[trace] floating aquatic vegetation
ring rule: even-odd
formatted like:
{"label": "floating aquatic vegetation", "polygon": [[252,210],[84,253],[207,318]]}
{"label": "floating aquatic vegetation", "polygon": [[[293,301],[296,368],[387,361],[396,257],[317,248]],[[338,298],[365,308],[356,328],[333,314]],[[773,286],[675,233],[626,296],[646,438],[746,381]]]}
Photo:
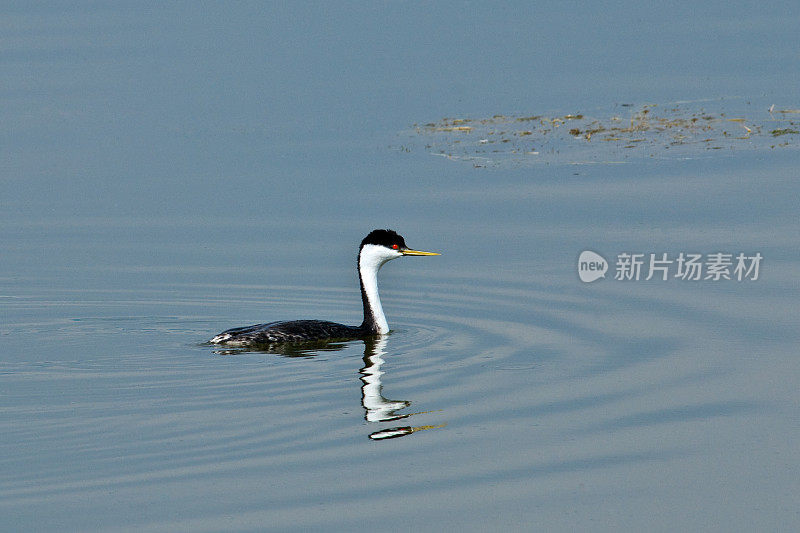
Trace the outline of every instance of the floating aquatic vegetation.
{"label": "floating aquatic vegetation", "polygon": [[800,133],[797,129],[783,128],[785,129],[776,129],[771,131],[772,136],[775,137],[790,134],[796,134]]}
{"label": "floating aquatic vegetation", "polygon": [[[412,130],[403,133],[416,140],[424,140],[424,149],[434,155],[471,162],[476,167],[499,165],[510,162],[516,164],[543,163],[611,163],[624,162],[633,158],[688,159],[710,156],[712,150],[768,150],[798,145],[800,126],[800,109],[784,108],[744,99],[735,98],[663,104],[619,104],[606,109],[555,114],[495,115],[485,118],[444,118],[438,121],[414,126]],[[772,139],[780,136],[784,142],[776,145]]]}

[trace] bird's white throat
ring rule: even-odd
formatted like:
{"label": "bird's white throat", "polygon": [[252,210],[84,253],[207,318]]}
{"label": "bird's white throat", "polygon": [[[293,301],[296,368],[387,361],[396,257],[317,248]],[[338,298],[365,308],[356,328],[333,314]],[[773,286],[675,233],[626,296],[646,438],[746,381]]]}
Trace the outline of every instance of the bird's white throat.
{"label": "bird's white throat", "polygon": [[378,291],[377,278],[377,274],[382,265],[390,260],[402,256],[401,252],[382,246],[370,244],[366,244],[362,248],[359,255],[359,272],[370,311],[376,327],[379,334],[385,334],[389,332],[389,327],[381,303]]}

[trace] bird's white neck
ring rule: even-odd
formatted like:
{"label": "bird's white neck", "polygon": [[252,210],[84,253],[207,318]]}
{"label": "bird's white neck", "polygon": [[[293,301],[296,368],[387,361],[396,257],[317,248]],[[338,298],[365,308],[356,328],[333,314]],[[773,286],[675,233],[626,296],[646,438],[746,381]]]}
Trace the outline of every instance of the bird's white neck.
{"label": "bird's white neck", "polygon": [[363,246],[359,254],[358,265],[364,308],[364,322],[362,326],[370,328],[379,334],[385,334],[389,332],[389,327],[381,303],[378,291],[377,274],[381,266],[389,260],[396,258],[399,254],[382,246],[368,244]]}

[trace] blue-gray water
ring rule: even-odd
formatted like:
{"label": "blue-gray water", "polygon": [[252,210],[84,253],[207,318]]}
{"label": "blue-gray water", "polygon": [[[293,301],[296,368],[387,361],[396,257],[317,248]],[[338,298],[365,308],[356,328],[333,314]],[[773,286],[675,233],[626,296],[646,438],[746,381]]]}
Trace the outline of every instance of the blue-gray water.
{"label": "blue-gray water", "polygon": [[[711,113],[721,98],[784,110],[799,108],[798,7],[793,3],[746,7],[721,2],[645,8],[640,5],[383,3],[372,5],[226,3],[30,5],[19,1],[0,7],[0,527],[10,531],[425,530],[797,530],[800,518],[798,255],[799,137],[784,135],[787,146],[724,149],[694,157],[631,157],[621,163],[572,164],[567,156],[526,164],[483,166],[435,156],[411,127],[452,117],[518,116],[612,110],[615,105],[707,101]],[[380,284],[392,334],[375,345],[358,341],[296,357],[262,353],[223,355],[200,343],[225,328],[278,319],[321,318],[355,324],[361,320],[355,260],[358,241],[375,226],[396,228],[412,247],[443,252],[441,257],[398,259],[382,268]],[[757,281],[614,281],[613,260],[618,253],[760,252],[764,258]],[[606,280],[581,284],[575,265],[582,250],[598,251],[613,263]]]}

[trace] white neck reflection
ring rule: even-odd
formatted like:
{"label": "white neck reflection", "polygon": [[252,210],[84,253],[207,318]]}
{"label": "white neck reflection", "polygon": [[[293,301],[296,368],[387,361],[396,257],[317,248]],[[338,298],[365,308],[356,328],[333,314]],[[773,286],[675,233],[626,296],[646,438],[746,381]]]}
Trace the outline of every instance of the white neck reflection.
{"label": "white neck reflection", "polygon": [[379,336],[373,340],[365,341],[364,367],[360,370],[362,384],[362,405],[365,410],[365,419],[369,422],[379,422],[395,420],[408,417],[410,414],[399,414],[395,412],[409,406],[411,402],[389,400],[383,397],[382,390],[381,376],[385,373],[381,371],[381,365],[385,362],[383,357],[386,353],[387,336]]}

